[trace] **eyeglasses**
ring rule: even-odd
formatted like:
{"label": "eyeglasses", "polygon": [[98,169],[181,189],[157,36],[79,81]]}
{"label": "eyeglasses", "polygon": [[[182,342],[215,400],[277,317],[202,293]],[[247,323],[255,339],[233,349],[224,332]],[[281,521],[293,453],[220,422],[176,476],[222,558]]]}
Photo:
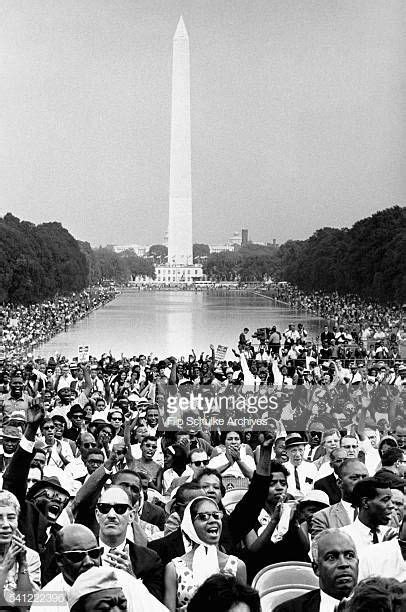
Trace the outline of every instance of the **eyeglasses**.
{"label": "eyeglasses", "polygon": [[113,509],[116,514],[120,515],[124,515],[126,511],[131,509],[131,507],[127,504],[119,503],[115,504],[103,503],[98,503],[96,507],[98,507],[97,508],[101,514],[106,515]]}
{"label": "eyeglasses", "polygon": [[49,431],[47,430],[51,431],[55,429],[55,426],[45,426],[41,429],[43,429],[43,431]]}
{"label": "eyeglasses", "polygon": [[87,555],[94,560],[99,559],[103,552],[103,547],[98,547],[93,549],[85,550],[66,551],[59,553],[72,563],[79,563],[83,561]]}
{"label": "eyeglasses", "polygon": [[209,459],[205,459],[207,460],[202,460],[192,461],[191,463],[195,465],[196,467],[207,466],[209,462]]}
{"label": "eyeglasses", "polygon": [[36,499],[45,496],[47,499],[52,500],[58,501],[62,503],[66,503],[69,498],[68,496],[62,493],[61,492],[51,488],[45,488],[45,487],[40,489],[34,497]]}
{"label": "eyeglasses", "polygon": [[82,444],[83,448],[87,449],[91,448],[95,448],[97,447],[96,443],[88,442],[86,442]]}
{"label": "eyeglasses", "polygon": [[211,512],[200,512],[195,515],[194,520],[198,519],[204,522],[208,522],[211,517],[215,519],[216,520],[222,520],[223,516],[223,512],[221,511],[215,511]]}

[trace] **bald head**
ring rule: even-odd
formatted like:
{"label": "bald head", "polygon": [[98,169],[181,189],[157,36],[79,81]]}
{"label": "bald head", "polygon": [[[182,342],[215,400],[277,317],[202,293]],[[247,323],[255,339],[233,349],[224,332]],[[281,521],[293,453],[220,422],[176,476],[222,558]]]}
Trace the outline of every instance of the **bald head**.
{"label": "bald head", "polygon": [[81,524],[67,525],[59,531],[56,537],[55,548],[56,546],[55,555],[57,564],[62,573],[64,579],[67,584],[72,585],[80,574],[85,572],[92,567],[100,565],[102,549],[98,548],[98,543],[95,536],[91,530]]}
{"label": "bald head", "polygon": [[72,524],[64,527],[57,533],[55,543],[56,552],[60,553],[69,550],[85,550],[97,547],[98,543],[94,534],[90,529],[83,525],[79,524]]}

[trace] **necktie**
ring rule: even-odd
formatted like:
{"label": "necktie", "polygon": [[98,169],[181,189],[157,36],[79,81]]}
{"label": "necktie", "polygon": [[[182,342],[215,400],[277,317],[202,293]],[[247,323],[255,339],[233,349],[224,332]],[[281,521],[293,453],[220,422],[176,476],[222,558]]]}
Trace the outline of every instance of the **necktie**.
{"label": "necktie", "polygon": [[372,528],[370,532],[372,536],[372,543],[375,544],[379,543],[378,534],[378,528],[374,527],[376,528]]}
{"label": "necktie", "polygon": [[301,490],[299,477],[297,469],[297,466],[294,467],[295,485],[297,490],[299,491]]}
{"label": "necktie", "polygon": [[355,521],[358,516],[358,508],[356,506],[352,506],[353,510],[354,510],[353,521]]}

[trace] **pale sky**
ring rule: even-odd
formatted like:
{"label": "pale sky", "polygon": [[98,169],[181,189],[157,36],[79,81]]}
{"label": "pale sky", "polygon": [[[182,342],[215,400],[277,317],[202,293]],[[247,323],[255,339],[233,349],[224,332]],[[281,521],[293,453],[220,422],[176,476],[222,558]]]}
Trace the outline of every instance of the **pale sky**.
{"label": "pale sky", "polygon": [[189,33],[191,54],[192,167],[194,242],[222,243],[232,232],[247,227],[253,241],[301,239],[323,226],[346,227],[380,209],[406,202],[406,42],[406,1],[397,0],[2,0],[0,7],[0,77],[1,81],[0,132],[1,139],[0,216],[8,212],[36,223],[58,220],[76,237],[94,244],[161,243],[167,227],[169,170],[170,103],[172,38],[181,13]]}

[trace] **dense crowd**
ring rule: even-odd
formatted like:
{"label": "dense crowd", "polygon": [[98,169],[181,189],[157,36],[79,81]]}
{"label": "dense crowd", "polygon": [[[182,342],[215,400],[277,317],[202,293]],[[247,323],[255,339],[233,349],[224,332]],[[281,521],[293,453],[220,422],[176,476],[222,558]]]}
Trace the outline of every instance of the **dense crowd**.
{"label": "dense crowd", "polygon": [[106,304],[117,295],[113,288],[100,286],[94,286],[86,290],[66,296],[59,296],[47,301],[27,306],[19,304],[5,304],[0,309],[0,354],[5,358],[11,359],[15,358],[20,359],[33,352],[34,348],[46,342],[61,331],[66,331],[68,327],[89,314],[95,309]]}
{"label": "dense crowd", "polygon": [[[99,290],[35,306],[3,308],[3,353],[0,364],[1,445],[0,450],[0,609],[48,609],[54,612],[103,610],[160,611],[264,612],[406,610],[406,523],[404,519],[406,458],[406,365],[399,350],[405,335],[401,309],[371,309],[357,299],[345,300],[299,296],[302,304],[332,321],[325,326],[318,342],[310,341],[304,324],[241,331],[231,360],[211,345],[208,353],[173,356],[135,355],[116,358],[111,353],[80,359],[58,355],[48,359],[31,357],[32,347],[113,297],[110,290]],[[290,304],[299,298],[288,286]]]}

